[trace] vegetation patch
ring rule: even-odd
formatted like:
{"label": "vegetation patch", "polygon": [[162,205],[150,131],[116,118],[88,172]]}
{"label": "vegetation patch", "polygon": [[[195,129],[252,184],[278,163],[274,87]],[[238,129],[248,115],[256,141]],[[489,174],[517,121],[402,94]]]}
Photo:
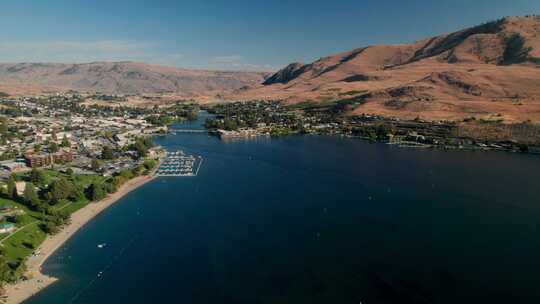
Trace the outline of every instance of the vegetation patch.
{"label": "vegetation patch", "polygon": [[352,91],[343,92],[338,95],[340,96],[351,96],[363,94],[367,93],[367,90],[350,90]]}
{"label": "vegetation patch", "polygon": [[506,48],[505,49],[502,60],[499,64],[507,65],[521,63],[526,62],[529,58],[529,54],[532,49],[531,47],[525,47],[525,39],[519,34],[515,33],[505,39]]}

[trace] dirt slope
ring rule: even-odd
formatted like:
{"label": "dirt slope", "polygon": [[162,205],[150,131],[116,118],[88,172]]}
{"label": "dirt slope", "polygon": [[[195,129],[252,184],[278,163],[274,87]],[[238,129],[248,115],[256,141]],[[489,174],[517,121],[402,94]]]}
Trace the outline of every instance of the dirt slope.
{"label": "dirt slope", "polygon": [[404,45],[381,45],[371,46],[323,58],[306,65],[298,63],[289,66],[267,79],[263,86],[247,90],[237,91],[228,97],[242,100],[259,99],[280,99],[290,103],[306,101],[327,102],[362,96],[362,103],[356,107],[352,113],[372,113],[406,118],[441,119],[455,120],[470,117],[503,119],[508,122],[529,120],[540,121],[540,16],[512,17],[483,24],[478,26]]}
{"label": "dirt slope", "polygon": [[175,93],[179,95],[189,96],[210,95],[247,87],[257,85],[264,81],[265,73],[243,72],[232,72],[197,70],[182,69],[134,62],[96,62],[84,64],[60,64],[34,63],[0,64],[0,89],[15,93],[27,91],[63,90],[96,91],[110,93],[137,94],[144,93]]}

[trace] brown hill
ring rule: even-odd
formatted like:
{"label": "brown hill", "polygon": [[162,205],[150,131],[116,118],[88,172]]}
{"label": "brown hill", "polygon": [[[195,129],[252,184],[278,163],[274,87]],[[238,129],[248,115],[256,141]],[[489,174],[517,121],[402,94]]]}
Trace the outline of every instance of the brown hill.
{"label": "brown hill", "polygon": [[305,101],[328,102],[354,98],[360,101],[352,113],[371,113],[405,118],[444,119],[461,119],[472,116],[484,118],[496,117],[507,121],[540,120],[540,16],[506,18],[453,33],[443,35],[404,45],[381,45],[371,46],[323,58],[306,65],[296,63],[285,68],[267,79],[263,86],[248,90],[238,91],[231,98],[244,99],[280,99],[290,103]]}
{"label": "brown hill", "polygon": [[205,96],[257,85],[264,81],[265,73],[247,72],[233,72],[184,69],[147,64],[136,62],[96,62],[84,64],[31,63],[5,64],[0,64],[0,89],[16,93],[28,91],[49,91],[64,90],[97,91],[107,93],[130,94],[153,93],[172,93],[184,96]]}

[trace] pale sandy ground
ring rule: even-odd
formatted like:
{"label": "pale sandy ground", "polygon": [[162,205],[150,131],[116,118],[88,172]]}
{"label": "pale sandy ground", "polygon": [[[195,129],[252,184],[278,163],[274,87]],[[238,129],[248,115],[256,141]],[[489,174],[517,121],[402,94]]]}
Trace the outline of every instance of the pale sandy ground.
{"label": "pale sandy ground", "polygon": [[7,299],[2,300],[3,303],[10,304],[17,304],[22,302],[58,280],[59,279],[45,275],[41,271],[42,264],[75,233],[90,220],[116,202],[126,194],[154,179],[154,176],[140,176],[129,181],[125,184],[115,193],[110,195],[100,202],[92,203],[72,214],[71,219],[71,224],[63,228],[61,232],[46,239],[39,248],[40,254],[29,258],[27,262],[28,269],[27,274],[31,279],[12,285],[6,286],[6,291]]}

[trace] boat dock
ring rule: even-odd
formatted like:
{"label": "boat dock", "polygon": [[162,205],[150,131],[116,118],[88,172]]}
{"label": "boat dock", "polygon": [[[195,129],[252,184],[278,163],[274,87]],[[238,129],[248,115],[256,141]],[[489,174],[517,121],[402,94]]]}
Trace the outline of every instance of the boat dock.
{"label": "boat dock", "polygon": [[176,151],[174,152],[166,152],[166,156],[164,160],[158,169],[156,173],[157,176],[161,176],[180,177],[184,176],[191,177],[197,176],[204,158],[200,156],[188,155],[181,151]]}

